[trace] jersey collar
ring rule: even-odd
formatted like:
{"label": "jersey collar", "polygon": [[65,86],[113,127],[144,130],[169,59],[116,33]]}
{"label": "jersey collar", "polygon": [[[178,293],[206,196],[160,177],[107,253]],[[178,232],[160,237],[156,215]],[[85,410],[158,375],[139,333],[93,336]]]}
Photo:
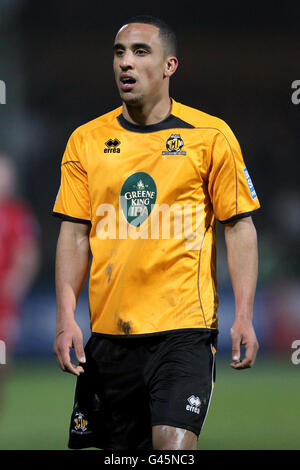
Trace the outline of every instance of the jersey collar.
{"label": "jersey collar", "polygon": [[140,133],[148,133],[157,132],[163,130],[177,128],[193,128],[194,126],[182,120],[175,115],[176,113],[177,103],[171,98],[172,103],[171,114],[161,121],[157,123],[149,125],[140,125],[134,124],[130,122],[124,118],[123,113],[116,117],[120,126],[129,131]]}

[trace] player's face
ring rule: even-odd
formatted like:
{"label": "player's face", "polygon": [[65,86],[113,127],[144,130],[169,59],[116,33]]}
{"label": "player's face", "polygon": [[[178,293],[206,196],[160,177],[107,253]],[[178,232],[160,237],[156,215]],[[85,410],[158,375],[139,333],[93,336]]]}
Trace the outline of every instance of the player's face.
{"label": "player's face", "polygon": [[134,23],[123,26],[116,36],[114,46],[114,70],[117,86],[123,101],[129,104],[141,104],[153,100],[160,95],[165,85],[165,76],[164,71],[166,67],[166,59],[164,53],[163,44],[159,34],[159,29],[153,25],[136,23]]}

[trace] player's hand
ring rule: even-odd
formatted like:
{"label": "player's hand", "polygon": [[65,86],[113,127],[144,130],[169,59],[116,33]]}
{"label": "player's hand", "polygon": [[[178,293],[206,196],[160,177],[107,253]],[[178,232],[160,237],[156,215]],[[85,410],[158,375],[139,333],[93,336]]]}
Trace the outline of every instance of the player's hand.
{"label": "player's hand", "polygon": [[[252,323],[251,319],[241,319],[237,318],[234,322],[231,329],[232,353],[232,361],[230,365],[233,368],[238,370],[250,368],[254,365],[256,357],[257,352],[259,347],[255,332]],[[245,346],[245,354],[244,358],[241,358],[241,345]]]}
{"label": "player's hand", "polygon": [[63,325],[58,326],[56,330],[53,350],[58,362],[60,367],[63,371],[71,373],[78,376],[85,371],[82,366],[72,364],[70,356],[70,349],[74,348],[76,357],[79,362],[84,363],[86,362],[83,344],[83,336],[80,328],[76,322],[72,321],[62,326]]}

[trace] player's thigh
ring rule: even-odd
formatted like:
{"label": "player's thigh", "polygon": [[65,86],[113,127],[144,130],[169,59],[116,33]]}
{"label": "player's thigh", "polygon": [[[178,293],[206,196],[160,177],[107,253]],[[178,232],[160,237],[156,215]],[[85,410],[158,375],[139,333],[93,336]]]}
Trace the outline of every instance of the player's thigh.
{"label": "player's thigh", "polygon": [[158,450],[197,450],[197,442],[198,436],[194,432],[184,429],[171,426],[162,425],[152,426],[152,433],[153,449]]}

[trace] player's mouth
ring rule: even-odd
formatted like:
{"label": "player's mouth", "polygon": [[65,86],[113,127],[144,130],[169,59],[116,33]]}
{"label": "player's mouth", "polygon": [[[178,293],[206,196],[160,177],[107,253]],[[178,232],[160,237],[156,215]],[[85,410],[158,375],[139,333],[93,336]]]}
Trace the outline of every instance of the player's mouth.
{"label": "player's mouth", "polygon": [[126,92],[131,91],[136,83],[136,79],[130,76],[122,75],[120,78],[120,86],[122,90]]}

